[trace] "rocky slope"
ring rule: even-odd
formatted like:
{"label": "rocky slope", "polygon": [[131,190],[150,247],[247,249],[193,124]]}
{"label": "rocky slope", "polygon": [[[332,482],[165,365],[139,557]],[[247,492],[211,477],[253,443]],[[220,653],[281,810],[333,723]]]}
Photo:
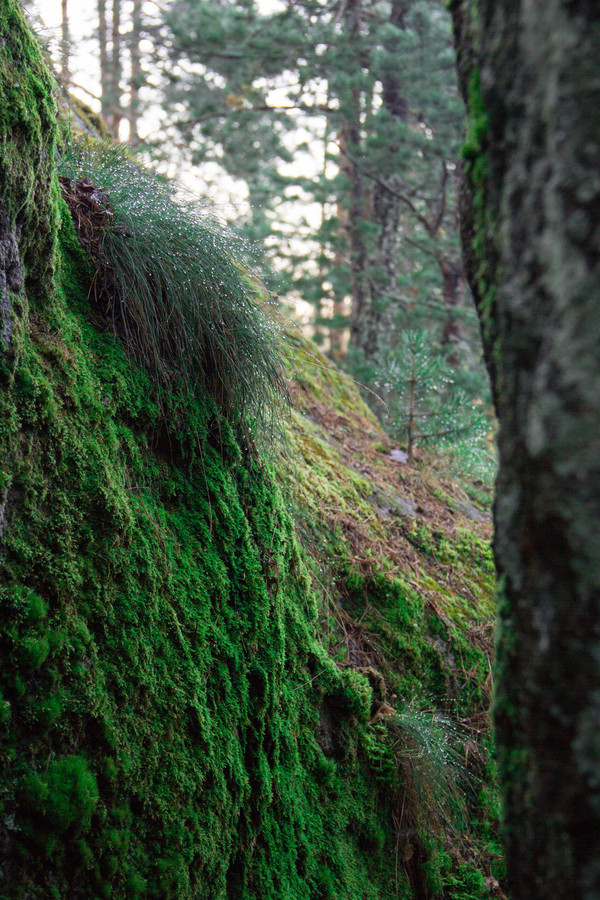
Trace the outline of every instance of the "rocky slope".
{"label": "rocky slope", "polygon": [[493,578],[488,547],[490,520],[474,500],[432,473],[399,462],[351,383],[297,336],[289,338],[291,412],[283,421],[283,437],[264,459],[208,385],[165,392],[94,304],[97,271],[59,189],[55,161],[64,144],[55,88],[16,0],[0,0],[0,288],[4,321],[0,365],[0,655],[0,896],[8,898],[242,898],[318,900],[501,896],[487,718]]}

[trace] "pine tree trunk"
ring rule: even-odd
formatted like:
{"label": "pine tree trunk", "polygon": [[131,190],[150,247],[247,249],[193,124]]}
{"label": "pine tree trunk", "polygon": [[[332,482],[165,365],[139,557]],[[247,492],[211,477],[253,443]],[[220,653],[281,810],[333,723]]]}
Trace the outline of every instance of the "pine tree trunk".
{"label": "pine tree trunk", "polygon": [[110,53],[109,49],[109,32],[106,0],[97,0],[101,96],[101,113],[109,131],[114,137],[118,138],[120,121],[122,117],[122,113],[120,105],[121,63],[120,6],[120,0],[113,0],[110,35]]}
{"label": "pine tree trunk", "polygon": [[[402,203],[395,191],[400,191],[402,183],[401,173],[397,172],[397,148],[390,145],[386,167],[385,182],[369,180],[369,192],[365,190],[364,181],[370,177],[362,173],[359,164],[353,174],[353,184],[358,186],[360,180],[361,216],[350,222],[351,228],[360,235],[364,235],[366,219],[376,228],[377,237],[368,249],[362,236],[361,253],[353,252],[353,259],[357,269],[353,278],[353,303],[351,319],[351,343],[360,350],[365,358],[372,362],[376,361],[381,350],[387,346],[390,336],[395,333],[393,301],[396,285],[398,258],[398,232]],[[382,101],[391,116],[404,121],[408,115],[408,104],[395,74],[387,73],[382,82]],[[403,28],[409,0],[393,0],[390,8],[389,23],[396,27]],[[355,289],[354,284],[360,284],[360,291]]]}
{"label": "pine tree trunk", "polygon": [[[386,167],[388,174],[386,180],[392,191],[376,181],[373,186],[373,220],[379,231],[377,243],[371,255],[370,269],[378,275],[370,278],[369,285],[371,293],[369,329],[373,348],[376,352],[389,348],[390,338],[397,333],[395,318],[397,312],[392,299],[397,290],[399,250],[399,236],[398,231],[403,203],[393,191],[401,191],[404,172],[398,172],[397,147],[392,144],[388,149]],[[407,121],[409,112],[409,103],[402,90],[396,73],[387,72],[382,79],[382,102],[391,117],[399,121]],[[392,0],[390,7],[389,24],[395,28],[404,29],[411,0]]]}
{"label": "pine tree trunk", "polygon": [[106,14],[106,0],[97,0],[98,18],[98,30],[100,73],[101,99],[101,112],[104,123],[107,123],[110,111],[112,82],[111,77],[108,50],[107,17]]}
{"label": "pine tree trunk", "polygon": [[442,333],[442,344],[446,352],[446,360],[449,365],[454,366],[460,365],[460,355],[457,347],[462,335],[461,323],[457,315],[459,308],[463,301],[464,270],[461,261],[457,259],[452,259],[440,252],[436,257],[442,278],[442,294],[445,318]]}
{"label": "pine tree trunk", "polygon": [[141,50],[140,46],[142,25],[142,0],[133,0],[132,19],[132,26],[130,40],[131,74],[129,110],[130,135],[129,139],[131,144],[136,145],[140,142],[139,127],[140,105],[140,90],[143,80],[143,75],[141,63]]}
{"label": "pine tree trunk", "polygon": [[64,87],[68,90],[71,79],[70,68],[70,32],[68,10],[68,0],[61,0],[61,80]]}
{"label": "pine tree trunk", "polygon": [[466,188],[462,230],[466,265],[477,302],[500,422],[495,551],[502,587],[495,716],[501,774],[506,804],[506,845],[512,900],[588,900],[600,897],[600,240],[600,4],[567,0],[454,0],[453,9],[461,82],[470,117],[465,155]]}
{"label": "pine tree trunk", "polygon": [[361,93],[355,82],[359,82],[360,62],[360,46],[362,19],[362,0],[349,0],[344,8],[344,25],[349,45],[353,47],[357,69],[353,76],[354,85],[343,99],[343,123],[339,136],[339,143],[342,167],[348,183],[347,210],[347,232],[351,271],[352,308],[351,312],[350,339],[355,346],[363,348],[371,342],[365,319],[369,302],[367,283],[367,251],[365,240],[366,203],[364,181],[359,157],[361,152]]}
{"label": "pine tree trunk", "polygon": [[120,125],[122,117],[121,98],[122,65],[121,54],[121,0],[113,0],[112,15],[111,94],[111,108],[109,120],[109,126],[112,133],[115,137],[119,138]]}

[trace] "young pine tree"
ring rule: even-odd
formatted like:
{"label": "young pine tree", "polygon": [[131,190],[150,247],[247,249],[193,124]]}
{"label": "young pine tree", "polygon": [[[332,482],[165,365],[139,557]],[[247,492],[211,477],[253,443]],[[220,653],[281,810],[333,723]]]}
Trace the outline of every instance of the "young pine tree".
{"label": "young pine tree", "polygon": [[491,424],[481,407],[473,404],[455,384],[450,367],[434,350],[424,331],[405,331],[380,370],[380,385],[388,404],[387,423],[392,434],[406,444],[409,462],[414,459],[416,448],[421,445],[459,451],[463,457],[466,448],[483,452],[482,440],[490,432]]}

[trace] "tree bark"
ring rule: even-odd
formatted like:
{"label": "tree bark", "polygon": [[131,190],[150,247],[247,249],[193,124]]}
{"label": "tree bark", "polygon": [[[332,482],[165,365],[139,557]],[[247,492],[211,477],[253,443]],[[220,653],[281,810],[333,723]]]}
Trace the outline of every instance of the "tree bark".
{"label": "tree bark", "polygon": [[339,141],[342,168],[348,183],[347,214],[347,231],[350,256],[352,301],[350,332],[350,340],[357,348],[369,343],[365,320],[369,302],[369,294],[367,284],[367,249],[365,239],[365,222],[367,214],[364,180],[359,158],[361,151],[361,91],[358,85],[360,75],[362,0],[349,0],[344,9],[344,27],[348,36],[348,42],[354,49],[357,69],[353,79],[354,83],[342,101],[343,115],[343,124],[340,130]]}
{"label": "tree bark", "polygon": [[64,88],[68,90],[71,81],[70,64],[70,43],[71,45],[68,9],[68,0],[61,0],[61,80]]}
{"label": "tree bark", "polygon": [[129,139],[131,144],[135,145],[139,144],[140,89],[143,82],[143,74],[141,62],[141,46],[140,48],[142,25],[142,0],[134,0],[132,11],[132,26],[130,40],[131,74],[129,109],[130,134]]}
{"label": "tree bark", "polygon": [[110,111],[110,107],[111,85],[112,87],[108,50],[107,20],[106,11],[106,0],[97,0],[98,20],[98,30],[100,73],[101,99],[101,110],[103,121],[107,124]]}
{"label": "tree bark", "polygon": [[113,0],[111,11],[110,34],[110,50],[109,46],[109,25],[107,15],[107,5],[106,0],[97,0],[101,96],[101,109],[102,117],[109,131],[113,137],[118,138],[120,121],[122,117],[120,96],[122,65],[121,61],[120,6],[120,0]]}
{"label": "tree bark", "polygon": [[460,366],[460,355],[457,348],[462,335],[461,323],[457,315],[458,310],[463,302],[464,268],[460,259],[454,259],[443,253],[438,253],[437,260],[442,280],[442,293],[445,315],[446,316],[442,332],[442,345],[446,351],[446,360],[450,366]]}
{"label": "tree bark", "polygon": [[505,797],[505,837],[512,900],[589,900],[600,897],[600,309],[600,75],[600,6],[590,0],[453,0],[453,10],[461,84],[469,110],[462,229],[466,267],[476,299],[500,424],[495,553],[502,584],[495,712],[501,778]]}
{"label": "tree bark", "polygon": [[122,63],[121,54],[122,50],[121,43],[121,0],[113,0],[112,11],[112,53],[110,78],[111,82],[111,108],[109,121],[112,134],[117,138],[119,137],[120,125],[122,117],[121,98]]}
{"label": "tree bark", "polygon": [[[389,299],[395,288],[398,256],[398,228],[402,206],[402,202],[392,189],[401,187],[402,179],[396,171],[396,147],[389,147],[387,166],[391,171],[387,181],[392,190],[379,182],[370,183],[368,193],[365,187],[365,180],[357,150],[360,144],[360,121],[346,144],[355,151],[346,167],[346,173],[353,189],[353,203],[349,220],[349,234],[352,257],[352,300],[350,342],[362,352],[368,362],[375,362],[380,351],[385,344],[384,335],[388,336],[394,332],[393,316],[390,316]],[[405,121],[408,115],[408,103],[400,88],[398,77],[388,73],[382,80],[382,101],[391,116]],[[388,23],[398,28],[403,28],[408,4],[405,0],[392,0]],[[378,229],[375,246],[367,247],[365,236],[367,220]],[[354,24],[356,35],[360,34],[360,20]]]}

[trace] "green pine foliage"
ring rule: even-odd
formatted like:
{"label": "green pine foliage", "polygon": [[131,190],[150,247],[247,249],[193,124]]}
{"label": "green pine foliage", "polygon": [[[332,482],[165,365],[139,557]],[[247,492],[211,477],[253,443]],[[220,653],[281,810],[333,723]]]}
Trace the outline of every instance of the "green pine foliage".
{"label": "green pine foliage", "polygon": [[[473,397],[484,390],[485,376],[477,350],[479,339],[474,311],[460,281],[461,267],[456,207],[458,167],[464,113],[457,91],[450,18],[441,0],[381,3],[359,0],[344,4],[303,0],[272,11],[251,0],[223,4],[209,0],[172,0],[163,14],[169,38],[168,78],[164,81],[164,97],[174,128],[182,135],[192,160],[217,162],[229,174],[246,182],[252,206],[240,227],[265,244],[265,250],[275,258],[281,289],[314,303],[318,335],[339,351],[339,333],[352,323],[350,366],[360,381],[371,384],[377,351],[391,347],[401,330],[428,327],[473,373],[462,385]],[[287,222],[290,201],[319,204],[321,226]],[[294,160],[293,175],[285,165]],[[348,300],[354,306],[348,318]]]}
{"label": "green pine foliage", "polygon": [[283,202],[285,190],[293,181],[280,173],[278,164],[290,162],[292,157],[285,140],[295,123],[285,110],[276,108],[268,100],[269,90],[303,50],[306,38],[297,29],[297,20],[290,10],[265,14],[253,0],[237,0],[225,4],[203,0],[180,0],[163,5],[162,13],[168,54],[161,64],[167,71],[162,83],[162,104],[170,149],[185,144],[187,163],[217,162],[230,175],[246,184],[251,208],[243,229],[248,240],[263,242],[274,233],[274,207]]}
{"label": "green pine foliage", "polygon": [[[367,389],[364,395],[380,419],[412,446],[415,440],[451,449],[446,466],[490,484],[496,464],[481,432],[490,430],[479,412],[491,408],[489,385],[481,354],[479,325],[463,274],[458,229],[459,158],[465,114],[457,90],[450,16],[440,0],[321,2],[303,0],[271,10],[251,0],[222,5],[211,0],[172,0],[163,17],[170,39],[164,95],[174,130],[184,137],[190,160],[211,161],[247,184],[251,207],[235,227],[260,242],[272,261],[269,282],[281,294],[313,305],[315,339]],[[444,358],[443,388],[420,388],[429,398],[406,433],[404,396],[393,397],[381,383],[399,384],[398,370],[382,377],[381,368],[397,370],[403,332],[427,331],[431,370]],[[313,221],[288,222],[289,213],[303,203],[313,203]],[[387,418],[376,396],[383,393],[392,413]],[[318,208],[320,225],[313,223]]]}
{"label": "green pine foliage", "polygon": [[476,406],[455,383],[453,369],[436,352],[427,334],[421,331],[405,331],[401,335],[396,348],[384,357],[384,364],[379,371],[378,388],[386,399],[386,424],[391,434],[405,444],[409,460],[413,459],[417,447],[421,446],[449,452],[454,458],[454,465],[464,475],[479,478],[489,483],[495,473],[495,459],[487,439],[493,427],[493,422],[480,403]]}

